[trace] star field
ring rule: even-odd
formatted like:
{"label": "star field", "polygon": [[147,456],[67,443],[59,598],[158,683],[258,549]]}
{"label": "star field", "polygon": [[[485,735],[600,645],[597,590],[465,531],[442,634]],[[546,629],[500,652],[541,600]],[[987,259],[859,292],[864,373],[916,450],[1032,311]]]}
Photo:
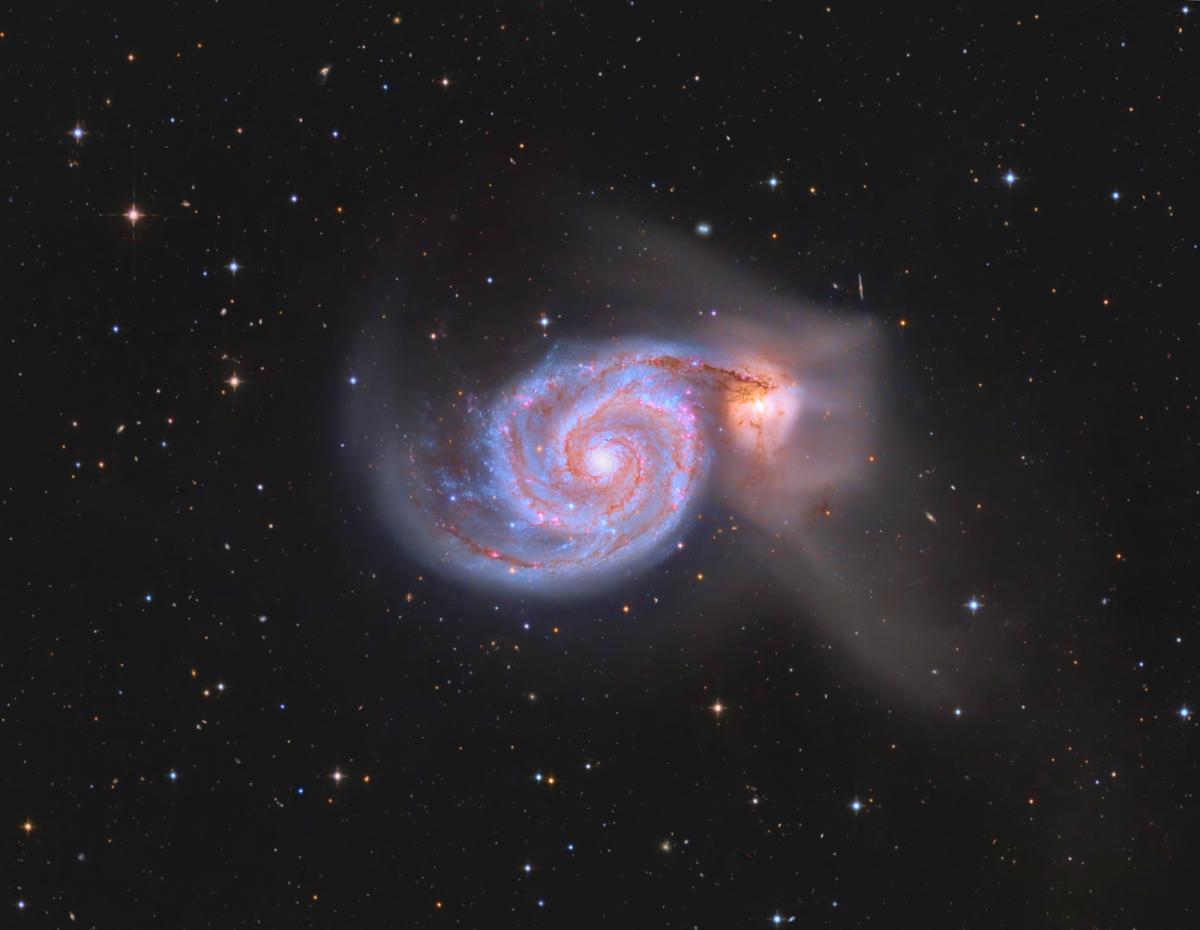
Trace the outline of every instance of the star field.
{"label": "star field", "polygon": [[[6,749],[0,927],[811,927],[1148,928],[1193,926],[1200,522],[1195,219],[1195,15],[1186,4],[933,5],[546,3],[172,9],[165,15],[47,6],[0,14],[8,118],[0,125],[6,219],[7,463],[2,509],[8,633],[0,653],[0,736]],[[758,471],[759,418],[782,410],[807,425]],[[568,566],[552,585],[478,582],[559,559]]]}

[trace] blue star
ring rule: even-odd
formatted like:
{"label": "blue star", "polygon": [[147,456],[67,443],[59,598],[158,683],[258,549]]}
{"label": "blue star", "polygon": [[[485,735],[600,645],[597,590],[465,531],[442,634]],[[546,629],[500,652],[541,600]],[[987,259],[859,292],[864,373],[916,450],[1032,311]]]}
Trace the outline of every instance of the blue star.
{"label": "blue star", "polygon": [[1016,180],[1017,180],[1017,176],[1010,169],[1004,177],[1005,182],[1010,186],[1014,185]]}

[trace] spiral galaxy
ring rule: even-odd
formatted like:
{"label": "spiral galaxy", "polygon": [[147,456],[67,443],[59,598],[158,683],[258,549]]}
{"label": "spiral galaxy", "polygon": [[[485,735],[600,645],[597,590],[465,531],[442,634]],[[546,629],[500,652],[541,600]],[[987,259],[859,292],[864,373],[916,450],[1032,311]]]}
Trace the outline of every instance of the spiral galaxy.
{"label": "spiral galaxy", "polygon": [[[862,314],[818,308],[718,264],[690,240],[638,226],[633,232],[598,222],[591,248],[573,245],[557,267],[573,270],[537,287],[553,294],[553,306],[531,315],[523,283],[514,295],[490,297],[494,311],[416,325],[438,298],[408,294],[401,319],[382,311],[367,320],[350,351],[354,388],[347,393],[343,440],[347,463],[367,485],[380,527],[419,567],[470,586],[554,597],[586,595],[657,569],[713,578],[696,559],[715,556],[725,563],[721,578],[754,578],[767,563],[795,586],[801,562],[825,578],[841,572],[843,544],[830,529],[849,526],[845,510],[874,479],[880,416],[880,330]],[[716,548],[691,547],[701,527]]]}
{"label": "spiral galaxy", "polygon": [[798,386],[778,369],[763,362],[722,360],[700,349],[647,342],[627,349],[552,352],[534,371],[484,403],[469,402],[467,415],[453,426],[429,431],[407,456],[410,507],[441,565],[474,578],[550,584],[569,581],[585,582],[624,567],[636,567],[668,552],[719,459],[742,458],[746,475],[764,464],[798,410]]}

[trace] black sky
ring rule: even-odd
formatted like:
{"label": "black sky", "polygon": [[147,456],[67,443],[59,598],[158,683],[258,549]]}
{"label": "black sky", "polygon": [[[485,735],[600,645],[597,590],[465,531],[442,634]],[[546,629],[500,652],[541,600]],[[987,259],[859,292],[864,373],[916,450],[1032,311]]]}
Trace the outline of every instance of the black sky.
{"label": "black sky", "polygon": [[[1197,580],[1196,206],[1197,106],[1192,14],[1179,4],[932,5],[546,3],[380,6],[171,5],[137,13],[50,4],[0,14],[9,429],[3,507],[8,624],[0,659],[4,927],[772,927],[967,927],[1174,928],[1195,924]],[[788,582],[787,557],[718,507],[702,513],[679,556],[581,601],[469,590],[413,561],[382,524],[345,412],[357,392],[385,389],[357,354],[366,335],[386,328],[405,393],[392,401],[418,408],[468,374],[483,393],[554,343],[662,328],[637,275],[614,230],[674,235],[761,291],[873,321],[885,350],[879,468],[889,468],[887,508],[837,568],[855,624],[910,607],[922,647],[950,660],[920,681]]]}

